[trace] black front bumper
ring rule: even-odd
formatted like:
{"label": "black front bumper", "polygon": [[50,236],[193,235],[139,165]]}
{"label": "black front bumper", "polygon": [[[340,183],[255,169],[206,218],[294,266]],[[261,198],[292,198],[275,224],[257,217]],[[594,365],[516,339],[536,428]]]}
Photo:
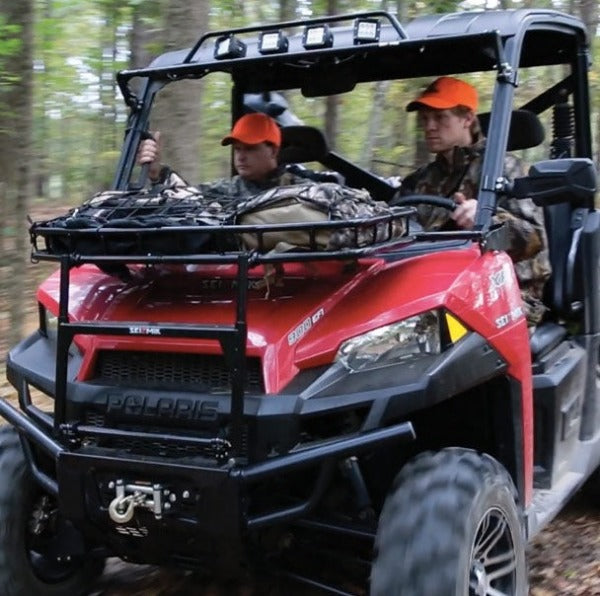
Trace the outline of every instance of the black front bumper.
{"label": "black front bumper", "polygon": [[[202,464],[192,458],[187,461],[118,453],[94,447],[73,449],[57,441],[24,414],[4,400],[0,400],[0,414],[26,438],[25,444],[35,448],[26,450],[33,475],[42,486],[57,497],[61,513],[93,540],[103,540],[114,552],[131,560],[159,561],[165,556],[165,531],[170,545],[187,541],[190,549],[197,538],[214,551],[216,559],[233,556],[240,549],[248,532],[300,519],[308,515],[318,504],[329,482],[333,468],[339,460],[415,439],[415,433],[409,422],[317,444],[254,464],[244,465],[231,460],[219,466],[207,463]],[[121,529],[108,515],[108,501],[112,484],[116,481],[164,487],[175,499],[159,519],[147,511],[143,511]],[[305,499],[249,510],[247,496],[252,487],[270,479],[314,468],[314,481]],[[32,452],[42,450],[55,461],[56,479],[42,470]],[[137,547],[140,535],[149,537],[144,554]],[[124,529],[131,529],[132,534],[124,538]]]}

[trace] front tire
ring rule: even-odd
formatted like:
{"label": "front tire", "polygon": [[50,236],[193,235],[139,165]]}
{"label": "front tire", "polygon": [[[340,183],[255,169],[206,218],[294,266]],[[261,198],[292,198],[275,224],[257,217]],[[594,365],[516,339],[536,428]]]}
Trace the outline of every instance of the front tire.
{"label": "front tire", "polygon": [[465,449],[449,448],[436,453],[424,452],[405,465],[398,475],[381,513],[375,545],[376,554],[372,569],[371,596],[485,596],[491,595],[522,596],[527,595],[527,575],[523,518],[516,504],[516,490],[508,473],[494,458]]}
{"label": "front tire", "polygon": [[42,491],[32,479],[23,452],[18,435],[12,427],[2,426],[0,430],[0,595],[5,596],[22,596],[26,595],[45,596],[74,596],[86,594],[104,568],[104,561],[86,556],[56,557],[56,541],[60,541],[59,531],[62,521],[58,514],[55,499]]}

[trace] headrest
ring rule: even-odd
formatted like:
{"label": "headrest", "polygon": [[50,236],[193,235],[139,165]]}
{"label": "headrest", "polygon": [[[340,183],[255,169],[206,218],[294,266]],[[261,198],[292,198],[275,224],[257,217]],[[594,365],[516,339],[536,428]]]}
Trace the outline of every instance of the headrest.
{"label": "headrest", "polygon": [[[542,143],[545,137],[545,133],[544,128],[537,114],[528,110],[519,109],[512,112],[507,147],[508,151],[520,150],[534,147]],[[484,134],[487,138],[490,116],[490,112],[478,115],[481,127]]]}
{"label": "headrest", "polygon": [[282,137],[279,158],[279,163],[299,163],[316,161],[320,162],[328,155],[329,151],[324,135],[319,129],[312,127],[300,125],[294,125],[281,128]]}

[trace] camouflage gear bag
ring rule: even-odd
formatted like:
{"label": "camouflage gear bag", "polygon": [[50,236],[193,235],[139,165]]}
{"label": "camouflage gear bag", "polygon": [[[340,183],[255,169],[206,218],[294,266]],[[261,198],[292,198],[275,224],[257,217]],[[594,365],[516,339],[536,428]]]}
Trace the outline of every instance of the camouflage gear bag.
{"label": "camouflage gear bag", "polygon": [[[334,183],[307,183],[278,186],[244,199],[207,186],[199,188],[187,185],[161,185],[138,191],[108,191],[99,193],[61,217],[32,224],[30,231],[33,242],[38,235],[44,239],[48,252],[55,254],[73,253],[83,255],[162,255],[193,254],[237,249],[288,250],[293,247],[312,248],[316,250],[334,250],[346,247],[361,247],[398,237],[405,231],[403,221],[386,203],[374,201],[367,191],[347,187]],[[235,235],[228,233],[214,234],[215,226],[235,224],[256,226],[278,224],[280,229],[273,233]],[[362,220],[351,227],[336,227],[331,223],[346,220]],[[311,232],[306,226],[312,223],[322,223],[322,229]],[[298,224],[286,228],[281,224]]]}
{"label": "camouflage gear bag", "polygon": [[[394,214],[394,209],[385,203],[373,200],[366,190],[347,187],[333,182],[275,187],[238,204],[236,222],[241,225],[313,224],[312,230],[306,226],[279,230],[260,234],[245,233],[240,236],[245,247],[261,250],[274,250],[278,252],[299,248],[318,250],[338,250],[344,248],[358,248],[390,240],[403,235],[406,229],[403,220]],[[343,221],[354,221],[352,227],[318,225]]]}
{"label": "camouflage gear bag", "polygon": [[[191,186],[161,186],[135,191],[107,191],[99,193],[62,216],[41,222],[34,222],[30,228],[32,240],[39,236],[44,238],[47,251],[53,254],[74,253],[84,255],[118,255],[161,254],[165,255],[206,252],[210,245],[211,235],[202,232],[202,227],[219,225],[230,222],[233,214],[233,199],[220,195],[206,194]],[[176,228],[188,228],[187,233],[171,234],[166,230]]]}

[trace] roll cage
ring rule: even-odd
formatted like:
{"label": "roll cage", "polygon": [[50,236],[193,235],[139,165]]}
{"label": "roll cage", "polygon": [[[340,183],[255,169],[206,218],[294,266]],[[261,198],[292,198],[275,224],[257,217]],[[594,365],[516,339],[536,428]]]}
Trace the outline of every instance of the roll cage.
{"label": "roll cage", "polygon": [[[487,128],[494,141],[487,148],[482,169],[476,230],[488,231],[499,194],[505,192],[502,175],[504,157],[509,137],[511,111],[517,107],[539,113],[570,97],[574,107],[575,121],[573,157],[591,157],[591,144],[587,74],[589,63],[587,35],[579,20],[553,10],[521,9],[499,11],[479,11],[419,17],[403,25],[392,14],[382,11],[365,12],[206,33],[190,48],[161,55],[147,68],[121,71],[117,76],[118,84],[131,111],[128,130],[114,182],[116,189],[129,188],[138,144],[145,133],[154,96],[165,84],[182,79],[200,79],[213,72],[228,72],[232,81],[231,113],[233,122],[244,112],[244,95],[250,93],[267,95],[272,91],[299,89],[309,98],[351,91],[357,83],[486,71],[497,72]],[[562,81],[523,106],[514,106],[514,90],[519,84],[519,67],[564,64],[570,71]],[[381,198],[388,200],[393,194],[393,189],[365,170],[330,151],[325,165],[339,170],[356,185],[376,188]],[[332,35],[327,47],[306,48],[303,42],[303,32],[316,25],[328,28]],[[284,52],[261,53],[259,45],[262,34],[280,32],[288,42]],[[356,40],[353,25],[363,19],[378,24],[379,38],[371,44]],[[244,48],[242,55],[215,56],[217,44],[228,39],[240,40]],[[135,78],[143,81],[139,95],[133,91],[131,83]]]}

